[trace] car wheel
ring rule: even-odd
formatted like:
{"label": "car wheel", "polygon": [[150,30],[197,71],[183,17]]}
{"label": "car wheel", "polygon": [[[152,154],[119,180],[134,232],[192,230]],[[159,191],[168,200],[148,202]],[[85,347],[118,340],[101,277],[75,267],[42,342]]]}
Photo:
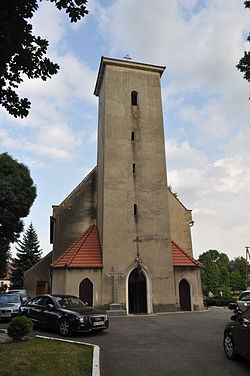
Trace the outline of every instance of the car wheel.
{"label": "car wheel", "polygon": [[223,342],[225,354],[227,358],[231,360],[235,360],[237,357],[235,352],[234,345],[232,337],[233,336],[229,333],[225,333],[224,338],[224,344]]}
{"label": "car wheel", "polygon": [[72,330],[69,323],[66,319],[62,319],[59,324],[59,331],[60,335],[65,336],[70,336],[72,334]]}

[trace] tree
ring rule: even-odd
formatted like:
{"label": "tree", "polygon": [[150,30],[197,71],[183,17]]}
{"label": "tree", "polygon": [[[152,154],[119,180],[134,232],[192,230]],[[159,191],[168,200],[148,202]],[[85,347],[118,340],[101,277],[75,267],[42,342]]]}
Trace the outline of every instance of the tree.
{"label": "tree", "polygon": [[[244,72],[243,78],[250,82],[250,51],[246,51],[245,50],[244,55],[236,66],[243,74]],[[245,1],[244,4],[245,4],[245,8],[249,8],[250,10],[250,1]],[[247,39],[250,43],[250,32]]]}
{"label": "tree", "polygon": [[[26,19],[31,19],[39,7],[38,3],[45,0],[1,0],[0,3],[0,103],[9,113],[15,117],[27,117],[31,104],[27,98],[20,98],[16,92],[19,85],[23,80],[23,73],[29,78],[40,78],[45,81],[53,75],[57,73],[60,66],[46,57],[48,45],[48,41],[32,34],[32,26]],[[87,14],[86,6],[87,0],[47,0],[54,3],[59,10],[65,9],[69,16],[71,22],[76,22]]]}
{"label": "tree", "polygon": [[[205,268],[201,271],[202,288],[205,295],[208,295],[210,291],[211,292],[215,295],[217,294],[219,286],[219,271],[218,267],[214,261],[212,259],[211,255],[208,255],[204,264]],[[199,260],[200,262],[200,257]]]}
{"label": "tree", "polygon": [[0,267],[0,276],[4,277],[6,270],[6,265],[9,254],[9,248],[10,244],[16,241],[23,229],[23,221],[20,219],[27,216],[36,196],[36,188],[30,175],[30,172],[27,166],[15,160],[7,153],[0,154],[0,254],[1,258]]}
{"label": "tree", "polygon": [[233,291],[240,291],[245,289],[245,277],[244,279],[239,271],[240,270],[235,270],[230,273],[230,286]]}
{"label": "tree", "polygon": [[38,237],[31,222],[24,235],[22,240],[18,241],[18,247],[16,247],[17,254],[12,263],[15,269],[13,270],[11,278],[11,288],[22,288],[24,280],[24,274],[26,270],[27,270],[35,264],[41,259],[42,250],[40,248]]}

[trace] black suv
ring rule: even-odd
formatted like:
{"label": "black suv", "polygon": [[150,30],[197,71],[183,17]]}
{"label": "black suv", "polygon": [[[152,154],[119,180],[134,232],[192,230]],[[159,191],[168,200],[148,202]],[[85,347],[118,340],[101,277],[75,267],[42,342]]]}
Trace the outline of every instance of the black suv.
{"label": "black suv", "polygon": [[238,355],[242,356],[250,361],[250,307],[243,312],[241,311],[236,303],[230,303],[228,307],[229,309],[234,310],[234,314],[231,318],[231,322],[227,323],[224,332],[224,340],[223,342],[225,354],[228,359],[232,360],[236,359]]}
{"label": "black suv", "polygon": [[58,330],[62,336],[70,336],[74,332],[80,332],[101,331],[108,328],[109,324],[108,316],[105,311],[96,309],[92,307],[89,307],[78,298],[70,295],[54,295],[46,294],[37,296],[26,303],[21,305],[20,310],[20,314],[29,317],[36,325]]}

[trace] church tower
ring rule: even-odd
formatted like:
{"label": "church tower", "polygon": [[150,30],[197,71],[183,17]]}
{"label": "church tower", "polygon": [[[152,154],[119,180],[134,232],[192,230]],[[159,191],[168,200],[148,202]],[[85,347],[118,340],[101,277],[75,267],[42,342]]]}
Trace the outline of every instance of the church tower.
{"label": "church tower", "polygon": [[165,148],[160,79],[166,67],[102,57],[94,93],[99,99],[98,134],[98,148],[97,165],[59,205],[53,205],[50,236],[53,247],[53,251],[25,273],[25,287],[31,296],[46,292],[75,295],[79,297],[90,306],[106,309],[109,314],[123,313],[134,314],[182,310],[187,311],[203,309],[200,270],[203,266],[193,258],[191,235],[192,214],[168,188],[166,172]]}
{"label": "church tower", "polygon": [[97,223],[102,251],[103,265],[102,277],[103,281],[102,299],[103,303],[113,301],[114,305],[119,304],[130,313],[145,313],[175,310],[176,305],[170,231],[170,223],[168,201],[163,122],[160,79],[165,67],[107,58],[103,57],[100,66],[94,94],[99,97],[98,142],[98,158],[97,169],[98,177],[97,200]]}

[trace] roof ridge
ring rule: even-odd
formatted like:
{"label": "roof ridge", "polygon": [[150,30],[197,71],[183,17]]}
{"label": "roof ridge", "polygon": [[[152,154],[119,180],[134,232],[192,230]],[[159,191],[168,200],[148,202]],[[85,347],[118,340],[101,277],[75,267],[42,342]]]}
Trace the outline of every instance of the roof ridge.
{"label": "roof ridge", "polygon": [[[78,248],[73,255],[68,263],[68,265],[70,265],[76,257],[78,253],[79,249],[81,249],[81,248],[86,241],[93,230],[96,227],[95,224],[92,224],[86,231],[84,234],[82,234],[83,239],[82,239],[81,243]],[[81,235],[76,241],[77,243],[77,240],[81,238]],[[72,246],[67,249],[69,249],[73,247],[73,243]]]}
{"label": "roof ridge", "polygon": [[66,200],[67,202],[69,198],[78,190],[80,186],[84,184],[92,173],[96,170],[97,170],[97,166],[95,166],[83,179],[68,195],[58,206],[60,206],[64,204],[65,204]]}

